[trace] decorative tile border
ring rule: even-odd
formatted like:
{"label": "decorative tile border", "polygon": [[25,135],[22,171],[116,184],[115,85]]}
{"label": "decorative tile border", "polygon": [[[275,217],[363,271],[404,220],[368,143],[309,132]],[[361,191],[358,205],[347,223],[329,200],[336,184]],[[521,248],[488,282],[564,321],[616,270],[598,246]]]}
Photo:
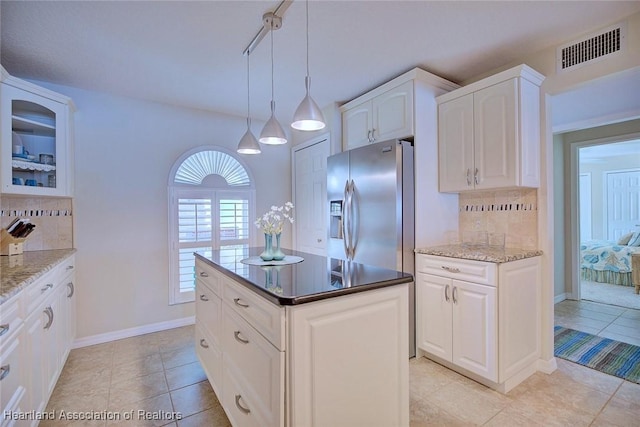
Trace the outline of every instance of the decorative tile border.
{"label": "decorative tile border", "polygon": [[72,216],[72,210],[68,209],[54,210],[17,210],[9,209],[7,210],[0,210],[0,217],[65,217]]}
{"label": "decorative tile border", "polygon": [[473,205],[469,204],[465,205],[461,205],[459,209],[460,212],[504,212],[531,211],[537,211],[537,207],[535,204],[527,203],[507,203],[503,204],[485,204]]}

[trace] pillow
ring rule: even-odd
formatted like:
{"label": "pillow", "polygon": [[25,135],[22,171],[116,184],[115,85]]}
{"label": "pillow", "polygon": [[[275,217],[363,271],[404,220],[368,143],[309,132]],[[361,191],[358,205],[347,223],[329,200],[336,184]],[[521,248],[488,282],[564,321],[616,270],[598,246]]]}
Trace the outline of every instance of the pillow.
{"label": "pillow", "polygon": [[631,237],[628,243],[626,244],[629,246],[640,246],[640,232],[635,232]]}
{"label": "pillow", "polygon": [[628,245],[629,242],[634,233],[632,232],[630,232],[626,234],[622,236],[621,236],[617,242],[618,245]]}

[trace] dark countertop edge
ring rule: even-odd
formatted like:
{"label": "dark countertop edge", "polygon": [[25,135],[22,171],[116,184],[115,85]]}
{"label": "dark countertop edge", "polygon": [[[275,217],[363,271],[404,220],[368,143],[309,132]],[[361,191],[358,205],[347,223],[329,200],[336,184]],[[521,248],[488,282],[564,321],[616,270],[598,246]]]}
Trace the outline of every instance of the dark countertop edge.
{"label": "dark countertop edge", "polygon": [[77,248],[70,248],[66,249],[53,249],[38,251],[31,251],[34,252],[44,252],[63,251],[68,252],[65,256],[61,256],[54,262],[48,264],[19,283],[2,294],[0,294],[0,305],[1,305],[10,300],[38,279],[73,255],[77,252]]}
{"label": "dark countertop edge", "polygon": [[413,282],[414,278],[410,275],[400,278],[377,282],[373,284],[333,290],[299,297],[284,297],[273,294],[265,289],[255,285],[243,277],[217,264],[211,260],[197,253],[194,253],[196,257],[222,273],[231,277],[246,288],[260,295],[269,301],[280,306],[292,306],[331,298],[346,295],[353,294],[400,284]]}

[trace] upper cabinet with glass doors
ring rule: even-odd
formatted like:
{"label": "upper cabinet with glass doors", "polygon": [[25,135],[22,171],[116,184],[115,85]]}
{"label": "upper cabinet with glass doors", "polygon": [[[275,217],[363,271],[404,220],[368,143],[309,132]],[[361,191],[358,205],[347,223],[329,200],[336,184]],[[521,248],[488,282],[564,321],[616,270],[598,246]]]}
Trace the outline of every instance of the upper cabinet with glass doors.
{"label": "upper cabinet with glass doors", "polygon": [[43,196],[71,197],[73,193],[72,183],[73,157],[72,137],[73,133],[72,121],[73,103],[69,98],[7,74],[5,70],[0,67],[2,78],[0,89],[0,185],[1,193]]}

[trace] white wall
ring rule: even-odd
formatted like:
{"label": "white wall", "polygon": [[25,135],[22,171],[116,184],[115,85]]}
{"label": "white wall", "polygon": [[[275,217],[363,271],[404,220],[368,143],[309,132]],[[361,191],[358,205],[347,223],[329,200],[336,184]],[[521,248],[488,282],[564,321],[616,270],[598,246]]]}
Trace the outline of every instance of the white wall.
{"label": "white wall", "polygon": [[[213,144],[234,151],[245,129],[245,119],[118,97],[79,89],[35,82],[72,98],[77,107],[75,118],[75,175],[74,230],[77,252],[78,308],[77,339],[186,317],[194,315],[194,303],[168,306],[167,183],[171,167],[181,154],[194,147]],[[264,147],[261,156],[242,156],[255,179],[257,214],[265,211],[273,204],[290,200],[290,150],[287,146]],[[291,233],[284,233],[284,246],[290,246]],[[262,123],[254,123],[254,133],[259,131]]]}

